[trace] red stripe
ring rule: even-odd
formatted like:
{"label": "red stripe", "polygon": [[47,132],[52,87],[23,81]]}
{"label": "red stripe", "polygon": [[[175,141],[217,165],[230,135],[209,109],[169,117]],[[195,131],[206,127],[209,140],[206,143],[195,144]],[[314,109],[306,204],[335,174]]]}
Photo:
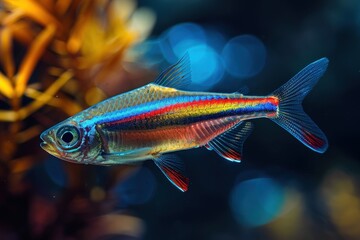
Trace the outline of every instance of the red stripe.
{"label": "red stripe", "polygon": [[232,103],[236,103],[240,105],[247,105],[252,103],[256,103],[258,104],[270,102],[272,104],[278,106],[279,102],[278,98],[274,97],[267,97],[263,98],[248,98],[226,99],[212,99],[196,101],[189,102],[183,103],[179,103],[158,109],[145,113],[140,114],[116,121],[105,123],[109,126],[125,122],[129,122],[136,119],[141,119],[148,118],[168,112],[172,110],[176,110],[187,107],[192,106],[196,107],[200,106],[213,105],[222,105]]}

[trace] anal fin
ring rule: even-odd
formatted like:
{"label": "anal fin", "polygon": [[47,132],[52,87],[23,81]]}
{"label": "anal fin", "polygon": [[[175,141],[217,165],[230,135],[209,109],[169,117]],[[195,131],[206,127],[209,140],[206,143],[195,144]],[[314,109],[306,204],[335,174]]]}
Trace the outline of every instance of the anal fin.
{"label": "anal fin", "polygon": [[253,128],[253,124],[250,122],[245,123],[241,122],[210,141],[207,148],[213,150],[221,156],[227,160],[237,162],[241,162],[242,155],[243,145],[245,141],[250,134]]}
{"label": "anal fin", "polygon": [[188,190],[189,180],[184,174],[184,166],[182,161],[174,155],[161,155],[160,157],[155,159],[155,163],[169,180],[170,182],[183,192],[187,191]]}

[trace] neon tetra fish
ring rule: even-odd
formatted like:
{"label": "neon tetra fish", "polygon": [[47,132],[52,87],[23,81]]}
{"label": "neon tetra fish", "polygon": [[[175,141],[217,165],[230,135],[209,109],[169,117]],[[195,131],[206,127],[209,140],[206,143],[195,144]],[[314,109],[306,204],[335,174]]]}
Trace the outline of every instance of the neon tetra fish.
{"label": "neon tetra fish", "polygon": [[40,136],[43,141],[40,146],[51,154],[61,159],[76,163],[102,165],[125,164],[152,159],[170,181],[182,191],[187,191],[189,180],[182,173],[182,163],[166,153],[203,146],[214,151],[224,158],[231,161],[240,162],[242,155],[242,145],[251,131],[252,125],[249,120],[257,118],[269,118],[281,126],[309,148],[320,153],[324,153],[329,145],[325,135],[305,113],[301,105],[303,99],[324,73],[328,64],[328,60],[323,58],[312,63],[306,67],[286,83],[268,96],[246,96],[240,93],[215,93],[182,91],[178,89],[190,82],[189,60],[186,55],[180,61],[163,72],[154,82],[129,92],[112,97],[97,104],[75,115],[45,131]]}

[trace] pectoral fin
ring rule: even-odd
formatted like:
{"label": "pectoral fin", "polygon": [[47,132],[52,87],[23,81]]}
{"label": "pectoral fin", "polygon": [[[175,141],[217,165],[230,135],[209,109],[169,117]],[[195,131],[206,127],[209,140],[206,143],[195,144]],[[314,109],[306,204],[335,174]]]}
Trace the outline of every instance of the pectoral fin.
{"label": "pectoral fin", "polygon": [[182,161],[174,155],[163,155],[154,160],[156,165],[157,165],[164,174],[170,181],[173,184],[180,190],[184,192],[188,190],[189,180],[185,175],[184,177],[184,165]]}
{"label": "pectoral fin", "polygon": [[212,140],[206,145],[206,149],[213,150],[221,156],[229,161],[240,162],[242,157],[242,153],[243,145],[245,141],[250,134],[253,128],[253,124],[249,122],[243,123],[241,122],[235,126]]}

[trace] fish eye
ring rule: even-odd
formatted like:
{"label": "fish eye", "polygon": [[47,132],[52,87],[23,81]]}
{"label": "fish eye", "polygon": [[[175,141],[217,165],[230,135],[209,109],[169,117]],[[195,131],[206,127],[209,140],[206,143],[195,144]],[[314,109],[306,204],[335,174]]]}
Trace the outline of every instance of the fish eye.
{"label": "fish eye", "polygon": [[70,143],[74,138],[73,134],[70,132],[68,131],[64,133],[61,137],[62,140],[67,143]]}
{"label": "fish eye", "polygon": [[74,126],[68,125],[69,126],[64,126],[58,129],[56,136],[58,142],[61,148],[66,149],[70,149],[75,147],[80,141],[80,133],[78,129]]}

